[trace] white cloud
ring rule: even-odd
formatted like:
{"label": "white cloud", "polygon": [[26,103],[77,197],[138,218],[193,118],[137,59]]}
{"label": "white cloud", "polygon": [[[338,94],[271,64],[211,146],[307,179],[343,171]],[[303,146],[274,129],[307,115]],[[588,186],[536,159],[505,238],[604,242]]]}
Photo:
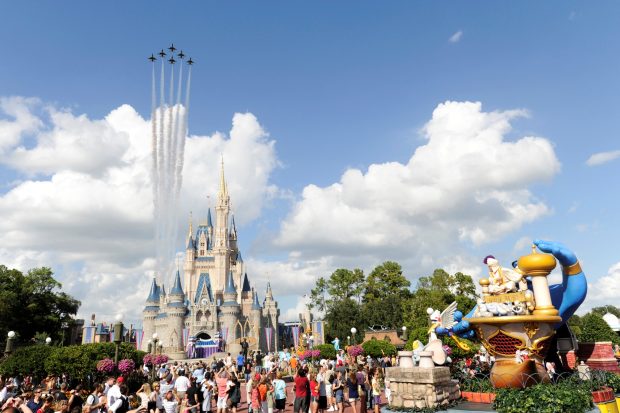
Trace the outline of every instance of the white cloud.
{"label": "white cloud", "polygon": [[602,152],[596,153],[590,156],[586,162],[587,166],[598,166],[612,161],[616,159],[620,158],[620,150],[614,150],[612,151]]}
{"label": "white cloud", "polygon": [[[274,244],[283,249],[298,251],[300,261],[331,257],[335,266],[351,263],[367,270],[387,259],[394,259],[401,263],[410,277],[420,276],[410,271],[427,271],[454,263],[454,256],[466,255],[463,250],[468,246],[477,246],[500,238],[550,212],[549,208],[528,189],[531,184],[551,179],[561,168],[550,141],[539,137],[525,137],[515,140],[505,139],[511,128],[510,123],[514,118],[527,115],[525,111],[483,112],[480,103],[464,102],[447,102],[437,106],[431,119],[421,131],[427,142],[417,148],[406,164],[391,162],[370,165],[366,171],[347,169],[339,181],[325,187],[308,185],[282,224]],[[476,262],[470,266],[473,272],[480,265]]]}
{"label": "white cloud", "polygon": [[[616,305],[620,294],[620,261],[609,268],[607,274],[598,278],[594,281],[588,284],[588,293],[585,301],[583,305],[580,309],[580,313],[584,313],[594,307],[611,304],[612,305]],[[589,279],[592,280],[593,278],[590,274]]]}
{"label": "white cloud", "polygon": [[451,43],[456,43],[460,41],[462,37],[463,33],[463,32],[461,29],[450,36],[449,41]]}
{"label": "white cloud", "polygon": [[[41,104],[37,99],[0,98],[0,108],[8,119],[0,120],[0,132],[5,132],[10,139],[3,140],[0,146],[0,162],[20,176],[5,194],[0,195],[0,260],[22,270],[41,265],[51,266],[68,292],[84,302],[79,312],[84,317],[95,311],[100,318],[111,320],[119,310],[127,314],[129,320],[138,321],[153,268],[153,206],[150,176],[150,134],[149,121],[143,118],[130,106],[124,105],[112,111],[103,119],[95,119],[50,107],[40,110]],[[277,162],[274,145],[253,114],[234,114],[230,136],[218,132],[210,136],[192,136],[187,140],[183,188],[181,196],[179,228],[187,226],[186,210],[194,209],[196,217],[207,211],[206,195],[217,193],[220,154],[224,155],[229,186],[238,225],[258,217],[266,199],[280,191],[268,182]],[[180,237],[185,237],[185,230],[180,230]]]}

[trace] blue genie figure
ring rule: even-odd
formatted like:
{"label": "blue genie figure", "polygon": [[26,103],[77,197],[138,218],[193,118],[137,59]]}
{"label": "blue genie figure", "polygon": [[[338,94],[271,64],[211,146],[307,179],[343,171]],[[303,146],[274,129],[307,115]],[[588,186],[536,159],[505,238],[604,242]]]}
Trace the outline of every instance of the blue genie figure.
{"label": "blue genie figure", "polygon": [[[564,245],[553,241],[534,240],[533,244],[539,251],[553,255],[555,261],[551,256],[535,252],[520,259],[517,267],[517,261],[513,262],[514,272],[508,269],[491,274],[488,280],[484,279],[480,282],[483,287],[483,294],[477,305],[464,317],[461,311],[455,311],[453,317],[455,324],[449,328],[450,322],[436,328],[436,334],[471,338],[476,334],[489,352],[498,358],[491,372],[491,380],[496,387],[520,387],[533,384],[535,380],[527,383],[522,380],[538,375],[540,380],[548,380],[542,362],[552,342],[555,331],[567,322],[583,302],[587,293],[587,281],[575,254]],[[548,286],[546,277],[556,264],[555,259],[561,265],[563,277],[561,284]],[[536,307],[524,311],[520,296],[528,298],[536,295]],[[504,308],[499,313],[491,311],[488,308]],[[498,264],[491,255],[484,259],[493,259],[493,266]],[[546,268],[536,268],[537,264],[543,264]],[[527,356],[524,363],[522,357],[525,352]],[[513,279],[515,274],[522,279]]]}

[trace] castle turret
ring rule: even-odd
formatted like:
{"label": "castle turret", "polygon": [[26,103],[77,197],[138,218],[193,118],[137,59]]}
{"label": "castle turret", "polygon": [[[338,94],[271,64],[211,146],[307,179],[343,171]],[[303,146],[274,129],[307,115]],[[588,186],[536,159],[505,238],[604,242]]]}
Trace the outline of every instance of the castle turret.
{"label": "castle turret", "polygon": [[167,346],[173,352],[183,352],[184,344],[182,341],[182,337],[184,326],[184,321],[187,310],[185,302],[185,295],[182,288],[179,270],[177,270],[172,288],[169,290],[166,309],[167,317],[167,329],[168,337],[165,338]]}
{"label": "castle turret", "polygon": [[272,339],[272,345],[267,347],[277,351],[278,347],[278,333],[277,335],[278,327],[278,319],[280,312],[277,306],[277,302],[273,299],[273,294],[270,282],[268,282],[267,285],[266,294],[263,307],[262,314],[265,321],[265,327],[269,327],[273,328]]}
{"label": "castle turret", "polygon": [[256,291],[252,289],[253,302],[251,307],[250,316],[249,316],[253,331],[253,335],[257,338],[257,348],[263,349],[263,341],[261,332],[262,324],[262,311],[261,307],[259,303],[258,295]]}
{"label": "castle turret", "polygon": [[220,322],[222,331],[226,331],[226,337],[224,337],[227,343],[232,343],[236,338],[236,324],[242,309],[237,301],[237,291],[234,284],[232,271],[227,276],[226,284],[223,295],[224,302],[222,303],[221,308]]}
{"label": "castle turret", "polygon": [[[148,297],[147,298],[145,307],[143,311],[143,323],[144,337],[150,338],[155,331],[155,321],[160,309],[160,291],[156,281],[156,277],[153,277]],[[142,346],[142,350],[146,350],[148,345],[147,340],[143,340]]]}

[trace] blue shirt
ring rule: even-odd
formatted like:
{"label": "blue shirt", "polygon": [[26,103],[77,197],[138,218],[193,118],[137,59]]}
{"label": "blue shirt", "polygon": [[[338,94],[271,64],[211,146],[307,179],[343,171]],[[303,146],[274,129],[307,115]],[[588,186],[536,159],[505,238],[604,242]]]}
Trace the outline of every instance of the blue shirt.
{"label": "blue shirt", "polygon": [[275,399],[285,399],[286,397],[285,391],[286,385],[284,381],[280,379],[277,379],[273,381]]}
{"label": "blue shirt", "polygon": [[245,361],[244,356],[241,354],[240,353],[237,357],[237,366],[243,366]]}

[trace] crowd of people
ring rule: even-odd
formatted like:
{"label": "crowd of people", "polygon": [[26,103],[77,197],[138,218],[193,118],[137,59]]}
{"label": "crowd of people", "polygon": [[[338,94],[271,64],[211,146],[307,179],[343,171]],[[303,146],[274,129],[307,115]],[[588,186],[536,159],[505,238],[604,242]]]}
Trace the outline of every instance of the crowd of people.
{"label": "crowd of people", "polygon": [[[350,358],[341,352],[336,360],[302,360],[296,357],[282,357],[275,354],[264,355],[258,352],[249,356],[242,354],[207,361],[173,362],[157,366],[153,372],[146,365],[138,370],[140,388],[131,393],[126,378],[122,376],[110,376],[101,382],[92,384],[62,376],[50,376],[38,381],[31,376],[0,377],[0,401],[3,413],[232,413],[247,409],[248,413],[282,413],[288,405],[296,413],[344,412],[345,408],[350,408],[352,413],[366,413],[369,409],[378,413],[382,393],[386,387],[384,380],[384,367],[391,364],[391,359]],[[242,391],[247,396],[242,404]]]}

